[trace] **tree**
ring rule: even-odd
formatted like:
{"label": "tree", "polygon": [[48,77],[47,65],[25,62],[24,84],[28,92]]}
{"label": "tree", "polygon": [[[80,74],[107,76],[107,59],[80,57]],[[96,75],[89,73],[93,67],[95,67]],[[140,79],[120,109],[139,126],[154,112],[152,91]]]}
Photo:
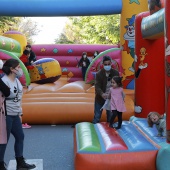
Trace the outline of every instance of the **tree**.
{"label": "tree", "polygon": [[10,30],[12,30],[10,29],[14,26],[12,25],[16,25],[19,21],[20,23],[20,17],[0,17],[0,35],[1,35],[6,32]]}
{"label": "tree", "polygon": [[67,39],[76,44],[78,43],[81,44],[114,44],[119,42],[120,38],[120,15],[106,15],[102,16],[95,16],[75,17],[69,17],[69,23],[68,21],[63,32],[67,38]]}
{"label": "tree", "polygon": [[[61,44],[79,44],[83,43],[80,37],[80,32],[79,27],[78,27],[74,25],[73,25],[71,20],[68,20],[66,25],[64,29],[63,28],[63,33],[60,34],[56,40],[55,38],[55,43],[57,44],[61,42],[63,43]],[[65,37],[64,39],[62,38]]]}
{"label": "tree", "polygon": [[33,42],[32,37],[38,34],[39,30],[36,22],[33,22],[31,19],[22,17],[0,17],[0,35],[1,35],[6,32],[10,30],[16,30],[20,32],[26,36],[28,42],[32,44]]}
{"label": "tree", "polygon": [[17,31],[19,31],[25,35],[27,39],[27,42],[31,43],[29,44],[33,44],[33,42],[32,37],[38,34],[40,31],[38,28],[38,27],[37,23],[33,21],[29,18],[22,18],[22,19],[15,27],[17,28],[14,28],[19,30]]}
{"label": "tree", "polygon": [[69,40],[68,39],[64,33],[62,33],[60,34],[58,39],[55,39],[55,44],[73,44],[73,42]]}

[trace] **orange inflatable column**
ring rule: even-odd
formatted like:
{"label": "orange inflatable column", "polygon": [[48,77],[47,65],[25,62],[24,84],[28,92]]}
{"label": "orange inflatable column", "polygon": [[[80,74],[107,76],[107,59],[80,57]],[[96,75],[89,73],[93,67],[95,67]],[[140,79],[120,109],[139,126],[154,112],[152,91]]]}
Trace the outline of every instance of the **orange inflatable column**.
{"label": "orange inflatable column", "polygon": [[168,0],[166,0],[165,3],[165,65],[166,69],[165,76],[166,94],[166,112],[167,120],[166,118],[167,124],[166,122],[167,128],[167,142],[170,143],[170,1]]}
{"label": "orange inflatable column", "polygon": [[157,39],[153,40],[149,40],[145,39],[142,37],[141,26],[142,20],[143,18],[148,16],[150,12],[145,12],[136,16],[135,27],[135,52],[136,56],[135,69],[135,116],[137,117],[141,117],[146,118],[149,112],[154,111],[156,111],[162,114],[165,112],[165,93],[164,60],[164,37]]}

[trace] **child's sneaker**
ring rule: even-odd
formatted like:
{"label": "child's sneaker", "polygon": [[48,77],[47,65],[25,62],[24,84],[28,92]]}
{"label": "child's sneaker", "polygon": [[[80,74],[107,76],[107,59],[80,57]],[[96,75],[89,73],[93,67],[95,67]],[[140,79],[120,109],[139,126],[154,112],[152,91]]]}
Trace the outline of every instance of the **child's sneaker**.
{"label": "child's sneaker", "polygon": [[32,127],[26,123],[24,124],[22,124],[22,128],[27,128],[27,129]]}

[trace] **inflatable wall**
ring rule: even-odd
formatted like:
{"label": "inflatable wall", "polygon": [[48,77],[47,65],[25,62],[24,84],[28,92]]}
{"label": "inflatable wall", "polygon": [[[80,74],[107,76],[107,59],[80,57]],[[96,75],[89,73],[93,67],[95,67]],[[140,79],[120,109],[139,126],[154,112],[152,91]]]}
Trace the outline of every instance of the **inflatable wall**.
{"label": "inflatable wall", "polygon": [[136,45],[135,51],[137,59],[135,69],[136,74],[135,75],[135,110],[136,116],[141,117],[146,117],[150,111],[156,111],[161,114],[166,113],[167,117],[166,119],[167,123],[167,141],[170,142],[170,130],[169,123],[170,119],[169,117],[170,113],[169,112],[170,108],[169,99],[169,67],[168,69],[169,60],[168,58],[170,54],[169,51],[169,31],[168,27],[170,22],[169,17],[169,1],[165,1],[161,0],[157,1],[151,0],[149,2],[149,12],[139,14],[136,18]]}
{"label": "inflatable wall", "polygon": [[159,10],[154,11],[153,5],[153,1],[150,1],[150,7],[149,5],[151,11],[142,13],[136,16],[136,23],[135,21],[136,28],[135,47],[136,45],[135,52],[136,56],[135,71],[135,94],[136,116],[141,117],[146,117],[148,113],[152,111],[156,111],[161,114],[165,114],[165,63],[164,65],[165,56],[164,35],[163,37],[164,29],[164,3],[159,4]]}
{"label": "inflatable wall", "polygon": [[120,43],[122,50],[122,66],[124,71],[123,74],[124,81],[123,82],[124,88],[133,89],[134,89],[134,76],[135,70],[134,66],[135,54],[135,34],[136,36],[135,29],[136,31],[135,25],[135,21],[136,15],[144,11],[148,11],[148,0],[122,0],[122,7],[120,25],[121,25],[120,30]]}
{"label": "inflatable wall", "polygon": [[[115,48],[118,46],[114,45],[91,45],[81,44],[77,45],[75,44],[69,45],[71,44],[64,45],[58,44],[54,44],[52,45],[32,45],[32,48],[35,53],[37,57],[37,59],[50,58],[56,59],[60,64],[62,71],[62,75],[67,76],[68,82],[72,82],[80,80],[83,80],[81,68],[78,67],[78,63],[81,57],[83,52],[87,52],[88,57],[91,62],[95,51],[97,51],[102,52],[111,48]],[[120,51],[116,53],[114,52],[109,52],[105,54],[108,55],[113,59],[117,59],[117,64],[118,64],[120,69],[119,70],[121,73],[122,69],[121,64],[122,66],[121,59],[121,51],[119,50]],[[101,58],[103,56],[102,54]]]}

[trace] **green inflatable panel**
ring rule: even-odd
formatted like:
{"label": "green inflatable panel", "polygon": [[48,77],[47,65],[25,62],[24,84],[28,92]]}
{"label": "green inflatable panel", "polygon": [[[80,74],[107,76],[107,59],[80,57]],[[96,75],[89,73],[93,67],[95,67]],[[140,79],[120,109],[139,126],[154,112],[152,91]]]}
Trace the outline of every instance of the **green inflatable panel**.
{"label": "green inflatable panel", "polygon": [[166,143],[162,143],[161,146],[161,147],[158,152],[156,160],[156,166],[157,170],[169,170],[170,168],[170,162],[169,164],[170,158],[170,144]]}
{"label": "green inflatable panel", "polygon": [[100,143],[98,137],[98,136],[94,127],[94,124],[87,122],[82,122],[84,123],[80,123],[76,125],[77,136],[78,152],[101,152],[101,148]]}
{"label": "green inflatable panel", "polygon": [[17,56],[10,52],[0,49],[0,52],[2,52],[8,55],[12,58],[18,60],[23,71],[25,76],[26,82],[27,87],[29,84],[30,86],[30,81],[31,83],[30,78],[28,71],[27,70],[27,69],[23,63]]}
{"label": "green inflatable panel", "polygon": [[102,52],[92,60],[92,61],[88,67],[85,75],[85,82],[91,84],[95,83],[94,82],[94,77],[92,73],[92,69],[94,66],[95,68],[98,63],[97,60],[99,60],[99,63],[101,61],[103,56],[110,52],[117,51],[118,50],[122,50],[119,48],[113,48],[106,50]]}
{"label": "green inflatable panel", "polygon": [[7,51],[8,51],[14,54],[18,57],[21,55],[21,47],[19,42],[13,39],[7,37],[1,36],[0,37],[0,49]]}

